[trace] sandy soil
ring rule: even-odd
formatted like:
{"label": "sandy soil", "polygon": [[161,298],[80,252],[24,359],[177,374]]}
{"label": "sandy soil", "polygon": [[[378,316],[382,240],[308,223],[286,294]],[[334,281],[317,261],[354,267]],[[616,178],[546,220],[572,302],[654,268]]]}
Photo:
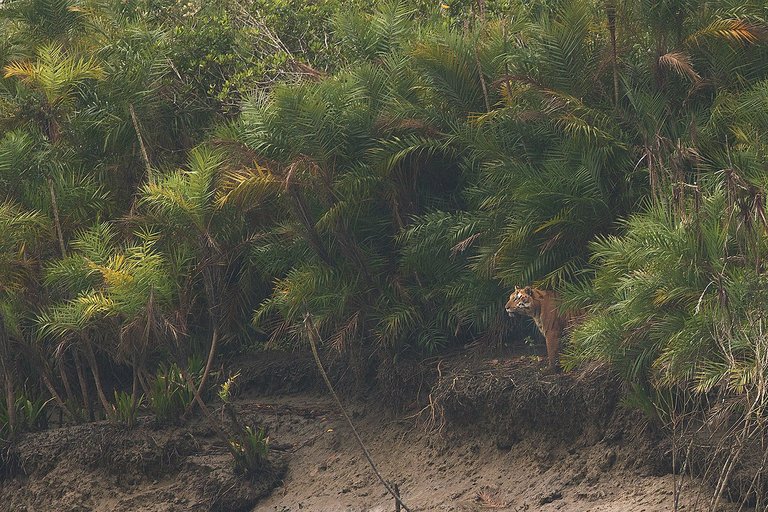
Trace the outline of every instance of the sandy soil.
{"label": "sandy soil", "polygon": [[[621,408],[617,384],[603,373],[594,369],[567,376],[544,376],[529,358],[495,358],[461,355],[436,365],[437,380],[422,394],[423,409],[416,405],[397,415],[372,391],[344,402],[382,474],[400,488],[404,502],[414,511],[540,510],[638,512],[673,511],[675,477],[669,473],[664,445],[638,414]],[[304,386],[266,385],[257,368],[246,368],[251,374],[236,404],[243,421],[268,427],[274,460],[288,471],[272,480],[250,483],[235,475],[227,451],[202,421],[179,428],[159,428],[149,417],[131,431],[104,423],[57,429],[25,436],[5,457],[0,479],[0,510],[9,512],[84,511],[190,512],[205,511],[394,511],[396,506],[373,474],[343,418],[326,393],[320,393],[315,379]],[[679,503],[681,510],[705,509],[710,491],[694,481],[685,481]],[[294,373],[306,379],[296,364],[278,376]],[[291,394],[274,392],[288,388]]]}
{"label": "sandy soil", "polygon": [[[650,476],[643,461],[617,460],[617,449],[604,442],[585,446],[581,442],[569,447],[540,438],[522,440],[509,447],[500,447],[492,440],[468,432],[437,439],[413,424],[413,420],[398,420],[377,409],[375,405],[357,403],[350,407],[359,431],[382,473],[399,485],[403,500],[413,510],[468,511],[494,509],[504,510],[631,511],[667,511],[673,508],[673,476]],[[272,418],[262,414],[275,437],[293,445],[289,470],[281,486],[253,509],[258,511],[337,510],[381,512],[394,510],[394,500],[386,494],[365,460],[360,449],[342,419],[334,413],[306,419],[279,412],[277,408]],[[281,397],[274,403],[333,410],[333,404],[325,398]]]}

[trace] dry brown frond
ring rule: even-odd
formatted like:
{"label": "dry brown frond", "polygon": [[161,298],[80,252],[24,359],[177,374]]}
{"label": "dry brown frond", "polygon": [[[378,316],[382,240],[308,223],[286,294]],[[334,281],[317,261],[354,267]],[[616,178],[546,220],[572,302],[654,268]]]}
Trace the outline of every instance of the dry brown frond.
{"label": "dry brown frond", "polygon": [[271,333],[269,338],[265,345],[265,349],[271,349],[276,347],[283,338],[285,333],[287,332],[290,325],[288,321],[285,321],[277,323],[276,327],[271,329]]}
{"label": "dry brown frond", "polygon": [[545,240],[539,246],[542,254],[548,251],[552,250],[552,248],[556,246],[561,240],[563,236],[563,231],[559,231]]}
{"label": "dry brown frond", "polygon": [[547,117],[540,111],[536,110],[526,110],[517,114],[516,119],[522,122],[535,121],[539,121]]}
{"label": "dry brown frond", "polygon": [[332,347],[338,352],[342,352],[349,346],[349,340],[353,338],[357,335],[358,331],[360,316],[360,312],[358,311],[338,330],[336,332],[333,337],[329,340]]}
{"label": "dry brown frond", "polygon": [[313,80],[319,81],[327,76],[324,72],[316,69],[307,64],[294,60],[293,59],[292,64],[296,71],[308,77]]}
{"label": "dry brown frond", "polygon": [[387,116],[385,115],[380,117],[375,121],[374,128],[378,133],[390,133],[396,131],[409,131],[418,132],[427,136],[436,136],[441,133],[423,120],[412,118],[402,118]]}
{"label": "dry brown frond", "polygon": [[520,84],[532,86],[537,89],[544,89],[543,85],[532,77],[527,75],[519,75],[506,74],[495,80],[491,85],[494,88],[498,88],[502,86],[508,86],[508,84]]}
{"label": "dry brown frond", "polygon": [[569,105],[580,105],[581,101],[560,91],[548,88],[530,76],[522,75],[504,75],[492,83],[493,87],[499,88],[502,95],[504,94],[504,88],[512,87],[517,85],[524,89],[535,91],[544,96],[547,109],[557,110]]}
{"label": "dry brown frond", "polygon": [[223,164],[226,169],[234,170],[254,166],[271,170],[280,168],[278,163],[265,157],[259,153],[250,148],[240,141],[223,138],[213,138],[208,143],[215,148],[220,148],[227,152],[227,159]]}
{"label": "dry brown frond", "polygon": [[688,77],[693,82],[697,82],[701,80],[700,76],[693,67],[690,55],[682,52],[675,51],[671,51],[659,57],[658,62],[661,65],[676,72],[681,76]]}
{"label": "dry brown frond", "polygon": [[411,294],[408,288],[402,281],[401,277],[395,275],[389,282],[395,292],[396,292],[398,300],[409,301],[412,299]]}
{"label": "dry brown frond", "polygon": [[469,247],[470,247],[475,240],[483,234],[478,232],[463,240],[458,243],[454,246],[453,246],[450,253],[454,256],[465,251]]}

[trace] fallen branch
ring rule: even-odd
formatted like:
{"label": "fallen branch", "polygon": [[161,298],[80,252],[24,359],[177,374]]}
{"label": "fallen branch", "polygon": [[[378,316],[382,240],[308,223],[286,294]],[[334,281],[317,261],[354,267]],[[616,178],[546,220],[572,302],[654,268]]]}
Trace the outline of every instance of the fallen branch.
{"label": "fallen branch", "polygon": [[349,425],[368,462],[376,476],[387,491],[390,494],[395,498],[397,504],[401,506],[406,512],[411,512],[411,510],[401,499],[398,492],[393,489],[381,475],[370,454],[363,442],[356,429],[334,389],[330,380],[322,365],[317,347],[320,336],[313,323],[310,315],[307,311],[304,316],[304,324],[307,331],[313,355],[319,371],[328,389]]}

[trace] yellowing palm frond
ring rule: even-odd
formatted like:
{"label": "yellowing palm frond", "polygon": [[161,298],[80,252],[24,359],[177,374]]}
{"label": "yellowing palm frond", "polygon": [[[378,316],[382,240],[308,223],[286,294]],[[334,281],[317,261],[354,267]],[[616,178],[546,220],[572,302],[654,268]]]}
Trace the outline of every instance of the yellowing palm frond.
{"label": "yellowing palm frond", "polygon": [[116,254],[110,258],[108,265],[100,265],[90,262],[89,267],[99,272],[108,287],[117,287],[132,282],[135,278],[126,270],[127,264],[124,254]]}
{"label": "yellowing palm frond", "polygon": [[14,61],[4,67],[4,78],[18,77],[23,80],[27,79],[35,74],[36,67],[35,67],[34,63],[27,61]]}
{"label": "yellowing palm frond", "polygon": [[217,200],[219,206],[234,204],[241,208],[249,209],[260,205],[266,199],[280,190],[282,182],[276,178],[266,169],[257,165],[255,169],[245,169],[226,173],[222,181],[220,194]]}
{"label": "yellowing palm frond", "polygon": [[719,19],[711,23],[707,26],[691,35],[685,41],[691,44],[701,44],[707,38],[717,38],[722,39],[734,44],[753,44],[759,41],[766,40],[768,33],[766,27],[746,20],[738,19]]}
{"label": "yellowing palm frond", "polygon": [[580,137],[587,141],[593,142],[602,141],[612,141],[614,136],[584,118],[571,113],[566,113],[556,120],[556,125],[565,133],[574,138]]}
{"label": "yellowing palm frond", "polygon": [[89,79],[99,80],[103,78],[105,74],[101,66],[92,58],[88,59],[68,55],[59,44],[51,44],[39,48],[36,61],[14,61],[4,67],[4,74],[5,78],[15,77],[32,86],[41,90],[50,104],[56,104],[66,100],[80,84]]}
{"label": "yellowing palm frond", "polygon": [[114,301],[101,292],[97,292],[78,296],[72,303],[80,312],[82,316],[84,325],[93,319],[97,319],[103,315],[107,315],[114,311]]}
{"label": "yellowing palm frond", "polygon": [[167,213],[188,213],[195,210],[195,206],[185,193],[185,191],[180,189],[183,184],[184,186],[182,173],[177,173],[161,183],[148,183],[144,188],[142,200],[147,204]]}

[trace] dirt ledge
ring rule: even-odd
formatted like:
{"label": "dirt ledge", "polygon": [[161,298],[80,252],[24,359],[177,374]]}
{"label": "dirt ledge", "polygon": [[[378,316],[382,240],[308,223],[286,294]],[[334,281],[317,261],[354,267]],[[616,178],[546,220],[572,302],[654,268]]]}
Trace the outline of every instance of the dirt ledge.
{"label": "dirt ledge", "polygon": [[[400,485],[404,498],[415,511],[546,510],[634,512],[659,512],[673,509],[674,478],[663,439],[638,413],[621,407],[621,386],[604,368],[594,367],[563,375],[545,375],[535,358],[504,353],[490,354],[469,350],[444,358],[403,364],[380,375],[390,383],[401,379],[403,392],[395,401],[406,410],[392,408],[392,386],[365,385],[344,403],[383,474]],[[235,404],[244,423],[267,426],[273,448],[272,455],[285,472],[263,481],[249,482],[234,474],[230,456],[208,427],[199,421],[180,427],[159,427],[148,417],[131,430],[102,422],[25,435],[5,457],[0,479],[0,511],[31,512],[135,511],[140,512],[263,511],[391,511],[394,506],[372,474],[336,407],[320,386],[311,359],[301,354],[260,354],[227,367],[227,372],[242,372]],[[685,483],[680,503],[690,511],[709,490],[694,479]],[[333,376],[343,381],[347,372],[343,361],[329,362]]]}
{"label": "dirt ledge", "polygon": [[157,426],[152,418],[144,418],[132,429],[104,422],[67,427],[24,435],[4,456],[6,470],[0,485],[0,510],[11,512],[79,511],[154,511],[169,510],[189,512],[206,511],[246,511],[273,489],[285,471],[285,461],[277,461],[278,473],[269,478],[252,483],[234,474],[230,456],[211,430],[198,422],[181,428]]}

